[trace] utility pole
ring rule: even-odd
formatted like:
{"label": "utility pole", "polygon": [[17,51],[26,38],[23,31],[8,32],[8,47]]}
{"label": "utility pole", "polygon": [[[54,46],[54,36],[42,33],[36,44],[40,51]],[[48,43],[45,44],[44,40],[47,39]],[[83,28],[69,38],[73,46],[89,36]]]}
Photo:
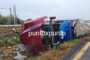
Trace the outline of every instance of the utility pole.
{"label": "utility pole", "polygon": [[10,9],[10,24],[12,20],[12,18],[11,7]]}
{"label": "utility pole", "polygon": [[14,25],[17,24],[17,20],[16,11],[16,6],[14,4],[13,9],[13,13],[14,17],[13,15],[14,21]]}

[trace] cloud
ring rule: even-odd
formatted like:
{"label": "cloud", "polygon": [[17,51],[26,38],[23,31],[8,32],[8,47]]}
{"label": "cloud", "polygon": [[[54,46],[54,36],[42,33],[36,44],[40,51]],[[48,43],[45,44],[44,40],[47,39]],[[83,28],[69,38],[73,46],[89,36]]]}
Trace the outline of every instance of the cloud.
{"label": "cloud", "polygon": [[[57,18],[62,19],[66,19],[79,18],[86,19],[90,19],[89,15],[90,17],[90,11],[89,13],[90,9],[90,0],[11,0],[5,1],[7,0],[4,0],[0,1],[0,7],[13,7],[14,3],[16,5],[17,13],[17,17],[18,15],[21,19],[25,19],[25,20],[29,18],[36,18],[40,16],[57,16]],[[3,14],[5,14],[4,11]]]}

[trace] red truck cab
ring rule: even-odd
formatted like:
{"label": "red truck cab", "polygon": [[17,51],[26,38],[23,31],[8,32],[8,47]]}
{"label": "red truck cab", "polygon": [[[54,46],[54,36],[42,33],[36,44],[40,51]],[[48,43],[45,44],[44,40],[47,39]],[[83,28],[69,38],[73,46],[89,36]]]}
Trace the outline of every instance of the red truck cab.
{"label": "red truck cab", "polygon": [[26,48],[29,52],[35,52],[35,53],[43,49],[42,39],[40,35],[36,36],[32,36],[32,34],[30,37],[30,33],[36,32],[40,32],[40,30],[44,21],[44,19],[48,18],[45,16],[43,17],[41,17],[34,20],[27,21],[22,24],[22,27],[20,35],[20,39],[23,45],[24,44]]}

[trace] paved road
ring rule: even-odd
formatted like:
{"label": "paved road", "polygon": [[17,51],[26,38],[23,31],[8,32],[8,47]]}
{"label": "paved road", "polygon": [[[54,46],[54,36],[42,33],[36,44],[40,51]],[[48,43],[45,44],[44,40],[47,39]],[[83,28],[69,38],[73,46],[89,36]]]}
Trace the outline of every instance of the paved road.
{"label": "paved road", "polygon": [[[64,57],[61,57],[63,58],[59,60],[90,60],[90,42],[86,42],[86,44],[82,43],[83,44],[78,45],[72,50],[71,51],[69,54]],[[81,46],[82,46],[82,47],[81,48]],[[80,50],[80,51],[79,52],[79,50]]]}
{"label": "paved road", "polygon": [[87,51],[85,53],[80,60],[90,60],[90,46]]}
{"label": "paved road", "polygon": [[64,56],[59,59],[61,60],[72,60],[79,50],[81,50],[81,47],[82,49],[87,42],[83,41],[81,42],[77,45],[72,48],[70,52],[66,52],[68,53]]}

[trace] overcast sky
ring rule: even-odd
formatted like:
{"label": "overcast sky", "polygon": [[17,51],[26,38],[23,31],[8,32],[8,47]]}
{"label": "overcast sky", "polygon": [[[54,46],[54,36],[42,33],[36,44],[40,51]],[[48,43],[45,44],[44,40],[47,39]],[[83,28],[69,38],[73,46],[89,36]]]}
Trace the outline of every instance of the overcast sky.
{"label": "overcast sky", "polygon": [[[42,16],[55,16],[59,19],[74,19],[78,18],[85,19],[89,19],[90,21],[90,0],[0,0],[0,8],[11,8],[9,7],[13,8],[13,5],[16,5],[17,15],[19,17],[22,19],[26,20],[27,19],[32,18],[36,18]],[[0,13],[4,15],[9,15],[9,10],[7,9],[0,9]]]}

